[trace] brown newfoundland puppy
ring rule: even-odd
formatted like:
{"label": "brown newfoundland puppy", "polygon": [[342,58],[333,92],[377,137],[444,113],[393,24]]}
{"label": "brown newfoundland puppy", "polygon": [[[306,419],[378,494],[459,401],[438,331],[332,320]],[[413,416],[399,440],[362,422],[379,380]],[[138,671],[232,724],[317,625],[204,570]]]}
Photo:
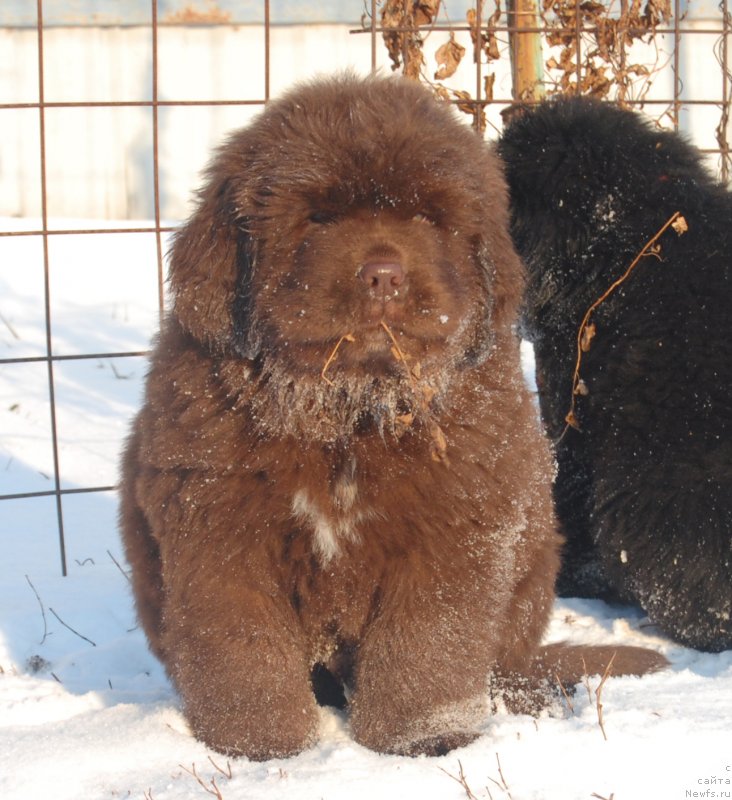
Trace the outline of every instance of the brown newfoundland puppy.
{"label": "brown newfoundland puppy", "polygon": [[[251,126],[235,134],[214,159],[196,213],[176,237],[171,264],[173,305],[154,352],[144,404],[124,459],[121,520],[140,618],[150,642],[179,689],[193,733],[215,749],[259,759],[294,754],[316,741],[318,721],[316,693],[347,686],[353,736],[367,747],[400,754],[440,753],[474,738],[487,710],[491,688],[522,687],[543,670],[574,669],[572,649],[538,650],[552,604],[559,545],[550,495],[551,460],[522,380],[514,325],[523,272],[507,233],[507,195],[497,160],[469,128],[421,87],[405,80],[342,78],[302,87],[270,105]],[[621,669],[644,671],[663,660],[647,651],[626,651],[615,660]]]}

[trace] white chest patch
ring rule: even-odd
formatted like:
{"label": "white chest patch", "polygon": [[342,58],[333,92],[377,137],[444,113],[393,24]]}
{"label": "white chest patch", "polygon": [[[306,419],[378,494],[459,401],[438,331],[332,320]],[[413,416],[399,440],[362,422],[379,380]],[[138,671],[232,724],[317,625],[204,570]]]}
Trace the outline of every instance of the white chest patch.
{"label": "white chest patch", "polygon": [[329,514],[323,511],[310,497],[306,490],[298,490],[293,497],[292,506],[293,514],[298,521],[305,524],[312,530],[313,538],[313,551],[324,566],[340,553],[340,544],[342,540],[356,541],[358,537],[356,526],[370,514],[356,511],[350,514],[350,503],[348,512]]}

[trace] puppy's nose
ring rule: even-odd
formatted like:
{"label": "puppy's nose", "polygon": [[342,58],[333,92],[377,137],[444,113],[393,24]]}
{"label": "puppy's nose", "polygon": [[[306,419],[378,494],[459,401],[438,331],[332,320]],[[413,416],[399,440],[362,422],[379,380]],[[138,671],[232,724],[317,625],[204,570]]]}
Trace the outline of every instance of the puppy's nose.
{"label": "puppy's nose", "polygon": [[386,297],[394,293],[405,282],[405,274],[402,265],[398,262],[387,262],[375,261],[364,264],[358,273],[359,277],[375,295]]}

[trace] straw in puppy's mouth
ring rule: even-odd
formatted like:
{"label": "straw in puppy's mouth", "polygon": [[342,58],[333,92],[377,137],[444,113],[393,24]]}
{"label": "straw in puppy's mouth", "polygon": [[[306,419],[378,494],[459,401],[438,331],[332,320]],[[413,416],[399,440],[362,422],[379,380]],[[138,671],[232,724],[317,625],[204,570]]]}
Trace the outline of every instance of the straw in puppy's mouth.
{"label": "straw in puppy's mouth", "polygon": [[[422,381],[421,365],[417,362],[411,366],[409,362],[409,358],[400,347],[395,335],[384,320],[379,323],[391,341],[391,352],[396,361],[402,365],[415,398],[415,413],[409,412],[396,417],[398,435],[405,432],[414,422],[417,417],[423,420],[430,434],[431,439],[430,452],[432,459],[445,464],[449,464],[447,456],[447,440],[439,424],[434,419],[430,405],[435,395],[435,389]],[[335,360],[340,349],[344,342],[355,343],[357,338],[350,332],[340,337],[327,358],[321,371],[321,378],[332,387],[336,384],[325,374]]]}

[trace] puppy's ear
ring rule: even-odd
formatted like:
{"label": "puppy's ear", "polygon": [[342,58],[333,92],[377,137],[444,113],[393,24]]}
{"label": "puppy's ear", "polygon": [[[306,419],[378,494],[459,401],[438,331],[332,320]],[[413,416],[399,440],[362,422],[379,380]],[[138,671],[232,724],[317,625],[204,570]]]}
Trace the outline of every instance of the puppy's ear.
{"label": "puppy's ear", "polygon": [[476,237],[474,244],[474,257],[480,269],[480,286],[478,293],[482,306],[481,319],[474,332],[474,336],[466,354],[468,364],[474,364],[482,362],[489,352],[497,336],[513,335],[513,329],[517,321],[517,310],[523,279],[523,266],[508,240],[493,234]]}
{"label": "puppy's ear", "polygon": [[255,349],[250,336],[251,316],[249,290],[255,258],[255,244],[249,232],[246,220],[241,218],[238,201],[239,190],[230,178],[221,176],[215,165],[202,191],[196,211],[175,237],[171,253],[170,278],[173,297],[172,312],[184,329],[201,342],[222,353],[234,352],[253,359]]}
{"label": "puppy's ear", "polygon": [[525,267],[515,249],[510,235],[509,196],[501,162],[495,154],[495,147],[488,147],[492,157],[490,161],[486,184],[488,190],[484,196],[483,205],[483,216],[484,222],[480,258],[486,261],[491,274],[492,320],[497,330],[509,328],[516,324],[525,283]]}
{"label": "puppy's ear", "polygon": [[480,182],[473,187],[474,216],[471,226],[480,231],[471,238],[472,255],[479,271],[479,284],[476,288],[476,296],[481,305],[480,320],[474,330],[474,337],[466,352],[467,363],[480,363],[488,354],[497,337],[514,336],[518,318],[518,312],[525,281],[524,265],[515,250],[509,233],[508,204],[508,194],[500,163],[492,154],[490,148],[484,148]]}
{"label": "puppy's ear", "polygon": [[525,271],[523,263],[514,248],[508,231],[501,226],[496,229],[494,220],[489,223],[489,229],[481,240],[477,250],[479,263],[487,276],[487,291],[491,300],[490,316],[492,325],[497,332],[509,329],[516,324],[518,317],[518,310],[525,282]]}
{"label": "puppy's ear", "polygon": [[254,317],[254,306],[252,292],[252,280],[255,268],[256,254],[255,243],[256,239],[250,230],[250,218],[240,220],[237,224],[239,232],[237,247],[237,267],[236,286],[232,308],[233,336],[233,345],[237,353],[247,359],[255,359],[259,352],[261,342]]}

